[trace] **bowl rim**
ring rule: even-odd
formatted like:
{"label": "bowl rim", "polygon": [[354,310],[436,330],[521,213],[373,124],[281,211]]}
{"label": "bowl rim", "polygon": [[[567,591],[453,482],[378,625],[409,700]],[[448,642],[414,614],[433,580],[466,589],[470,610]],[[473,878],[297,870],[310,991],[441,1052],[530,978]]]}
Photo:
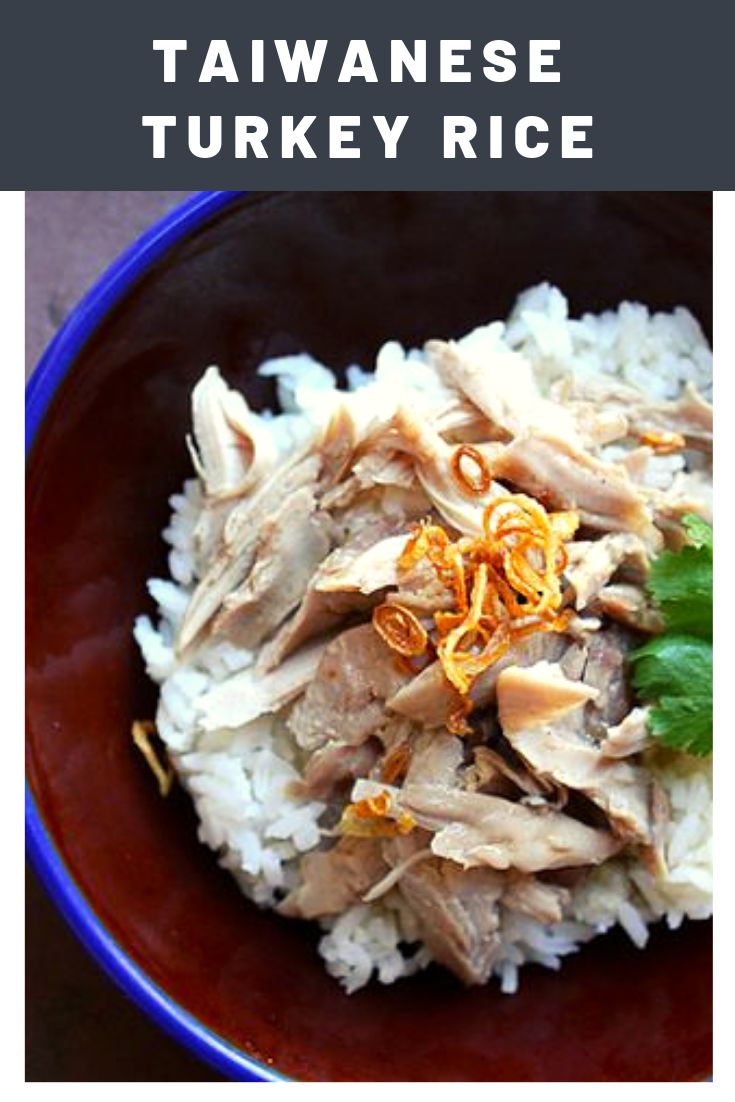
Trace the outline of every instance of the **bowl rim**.
{"label": "bowl rim", "polygon": [[[89,903],[57,849],[26,779],[25,792],[25,853],[52,901],[83,946],[120,990],[171,1037],[229,1080],[257,1082],[292,1082],[291,1078],[227,1042],[173,999],[124,951]],[[199,191],[178,203],[139,236],[105,268],[64,320],[38,361],[25,385],[25,455],[28,460],[53,400],[83,346],[114,307],[158,258],[200,225],[241,198],[254,193],[245,190]],[[713,1082],[711,1074],[693,1081]]]}
{"label": "bowl rim", "polygon": [[[191,1014],[159,987],[124,950],[93,909],[67,867],[43,819],[29,784],[26,780],[25,805],[26,854],[52,900],[80,941],[124,994],[176,1040],[229,1079],[249,1081],[288,1081],[287,1077],[230,1044]],[[166,250],[240,197],[250,194],[245,191],[208,191],[196,193],[181,202],[132,242],[102,273],[68,315],[42,355],[25,387],[25,452],[27,461],[55,396],[81,350],[111,309]]]}

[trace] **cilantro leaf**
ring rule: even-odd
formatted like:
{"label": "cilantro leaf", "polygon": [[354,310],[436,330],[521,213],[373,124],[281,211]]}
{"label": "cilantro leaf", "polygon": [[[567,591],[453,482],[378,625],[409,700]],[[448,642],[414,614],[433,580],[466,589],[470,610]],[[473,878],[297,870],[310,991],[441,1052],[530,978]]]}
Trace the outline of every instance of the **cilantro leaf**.
{"label": "cilantro leaf", "polygon": [[644,699],[656,702],[652,708],[649,719],[650,732],[670,747],[703,756],[712,752],[712,646],[707,642],[697,638],[665,634],[638,649],[631,655],[634,687]]}
{"label": "cilantro leaf", "polygon": [[712,753],[712,647],[707,641],[692,637],[664,634],[633,652],[631,656],[634,687],[643,699],[654,702],[649,719],[649,730],[667,746],[702,756]]}
{"label": "cilantro leaf", "polygon": [[649,726],[651,733],[669,747],[698,756],[707,757],[712,751],[712,720],[711,701],[703,697],[693,698],[663,696],[652,709],[649,718]]}
{"label": "cilantro leaf", "polygon": [[634,685],[640,692],[650,698],[665,694],[676,696],[697,695],[697,685],[711,691],[712,649],[708,642],[691,637],[666,634],[652,640],[632,653],[631,660],[634,664]]}
{"label": "cilantro leaf", "polygon": [[712,696],[713,687],[712,626],[713,543],[712,527],[699,517],[691,514],[681,518],[689,543],[677,552],[665,551],[652,562],[648,588],[662,614],[666,628],[665,633],[633,652],[630,657],[634,687],[641,697],[652,704],[648,724],[651,733],[669,747],[702,756],[712,753],[713,737]]}
{"label": "cilantro leaf", "polygon": [[691,543],[677,552],[665,551],[654,560],[651,566],[648,588],[663,615],[667,631],[696,636],[703,639],[712,640],[712,596],[713,574],[712,529],[704,520],[691,514],[682,519]]}
{"label": "cilantro leaf", "polygon": [[699,516],[695,514],[686,514],[682,519],[684,528],[689,538],[689,542],[696,548],[706,547],[712,552],[713,546],[713,531],[711,526]]}

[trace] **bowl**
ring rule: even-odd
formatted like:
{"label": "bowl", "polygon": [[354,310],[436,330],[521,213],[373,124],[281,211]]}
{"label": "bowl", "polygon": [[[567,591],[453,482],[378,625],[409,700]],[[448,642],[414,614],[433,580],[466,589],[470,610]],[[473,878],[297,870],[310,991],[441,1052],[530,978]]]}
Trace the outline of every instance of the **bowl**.
{"label": "bowl", "polygon": [[253,375],[264,357],[306,349],[328,364],[370,363],[383,340],[394,336],[411,346],[432,335],[458,335],[486,319],[505,316],[518,290],[546,278],[562,287],[576,312],[636,298],[660,309],[685,304],[711,328],[711,198],[709,193],[218,193],[197,194],[148,232],[108,271],[72,314],[42,359],[28,387],[27,622],[27,844],[30,857],[59,908],[99,963],[152,1018],[231,1079],[414,1081],[633,1081],[702,1079],[711,1067],[711,924],[686,922],[677,932],[657,928],[642,954],[618,934],[597,940],[566,962],[560,975],[527,967],[515,998],[491,988],[466,989],[436,968],[391,987],[372,986],[350,997],[322,969],[315,929],[256,909],[196,838],[195,816],[181,791],[163,801],[130,743],[131,720],[154,713],[155,696],[130,635],[133,618],[146,606],[145,579],[166,570],[160,532],[167,519],[167,498],[190,472],[184,441],[190,388],[206,364],[216,362],[256,405],[274,402],[271,383]]}

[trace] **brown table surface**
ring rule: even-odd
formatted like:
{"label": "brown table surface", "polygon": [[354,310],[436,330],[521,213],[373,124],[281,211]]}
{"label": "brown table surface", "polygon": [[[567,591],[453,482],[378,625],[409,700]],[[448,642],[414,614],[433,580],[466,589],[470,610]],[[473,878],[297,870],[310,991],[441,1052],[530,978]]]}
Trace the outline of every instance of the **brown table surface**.
{"label": "brown table surface", "polygon": [[[33,872],[28,872],[26,883],[26,1079],[33,1082],[88,1081],[215,1081],[220,1078],[158,1029],[112,983],[87,954],[49,900]],[[46,344],[71,307],[105,267],[138,234],[188,193],[180,192],[28,192],[26,202],[26,375],[30,374]]]}

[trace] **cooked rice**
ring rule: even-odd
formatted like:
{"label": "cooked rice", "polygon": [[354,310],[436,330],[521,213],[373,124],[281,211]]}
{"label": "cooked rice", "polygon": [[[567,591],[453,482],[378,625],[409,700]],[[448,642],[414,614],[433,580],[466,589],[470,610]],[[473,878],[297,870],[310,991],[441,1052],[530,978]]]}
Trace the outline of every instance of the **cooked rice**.
{"label": "cooked rice", "polygon": [[[182,782],[191,794],[200,820],[199,837],[235,877],[246,896],[267,907],[298,883],[300,855],[318,846],[324,803],[294,794],[292,782],[299,778],[294,744],[281,716],[260,718],[236,730],[203,731],[198,715],[198,701],[210,687],[254,663],[254,655],[227,642],[207,643],[183,662],[175,658],[172,642],[198,577],[191,539],[202,505],[198,481],[192,480],[170,498],[171,521],[162,535],[169,546],[169,580],[151,579],[148,589],[158,608],[157,622],[140,615],[133,629],[150,677],[161,686],[156,725]],[[520,966],[532,962],[557,970],[566,956],[597,935],[619,925],[640,949],[646,945],[649,924],[662,918],[674,929],[685,918],[706,919],[712,912],[711,762],[659,751],[649,762],[670,799],[672,813],[664,845],[669,871],[658,880],[633,857],[614,858],[592,872],[573,892],[564,922],[549,925],[501,907],[501,949],[493,969],[504,992],[516,991]],[[651,314],[645,306],[623,302],[617,310],[570,319],[566,298],[555,288],[544,283],[521,293],[506,324],[497,320],[464,336],[459,345],[513,349],[529,359],[543,388],[564,374],[609,375],[641,388],[656,398],[674,398],[689,380],[705,394],[711,394],[711,353],[699,325],[687,310]],[[374,903],[356,905],[334,920],[325,921],[319,949],[328,970],[352,993],[373,978],[389,984],[426,966],[432,957],[420,941],[411,912],[394,889]],[[338,397],[335,374],[309,356],[301,354],[263,363],[259,373],[277,378],[281,414],[262,413],[280,455],[286,454],[327,418]],[[354,365],[347,370],[348,388],[362,393],[352,412],[364,426],[377,416],[384,418],[407,398],[419,410],[427,398],[450,395],[422,354],[390,340],[379,350],[373,372]],[[666,488],[684,461],[678,455],[651,458],[646,481]],[[620,458],[621,448],[608,448],[609,459]]]}

